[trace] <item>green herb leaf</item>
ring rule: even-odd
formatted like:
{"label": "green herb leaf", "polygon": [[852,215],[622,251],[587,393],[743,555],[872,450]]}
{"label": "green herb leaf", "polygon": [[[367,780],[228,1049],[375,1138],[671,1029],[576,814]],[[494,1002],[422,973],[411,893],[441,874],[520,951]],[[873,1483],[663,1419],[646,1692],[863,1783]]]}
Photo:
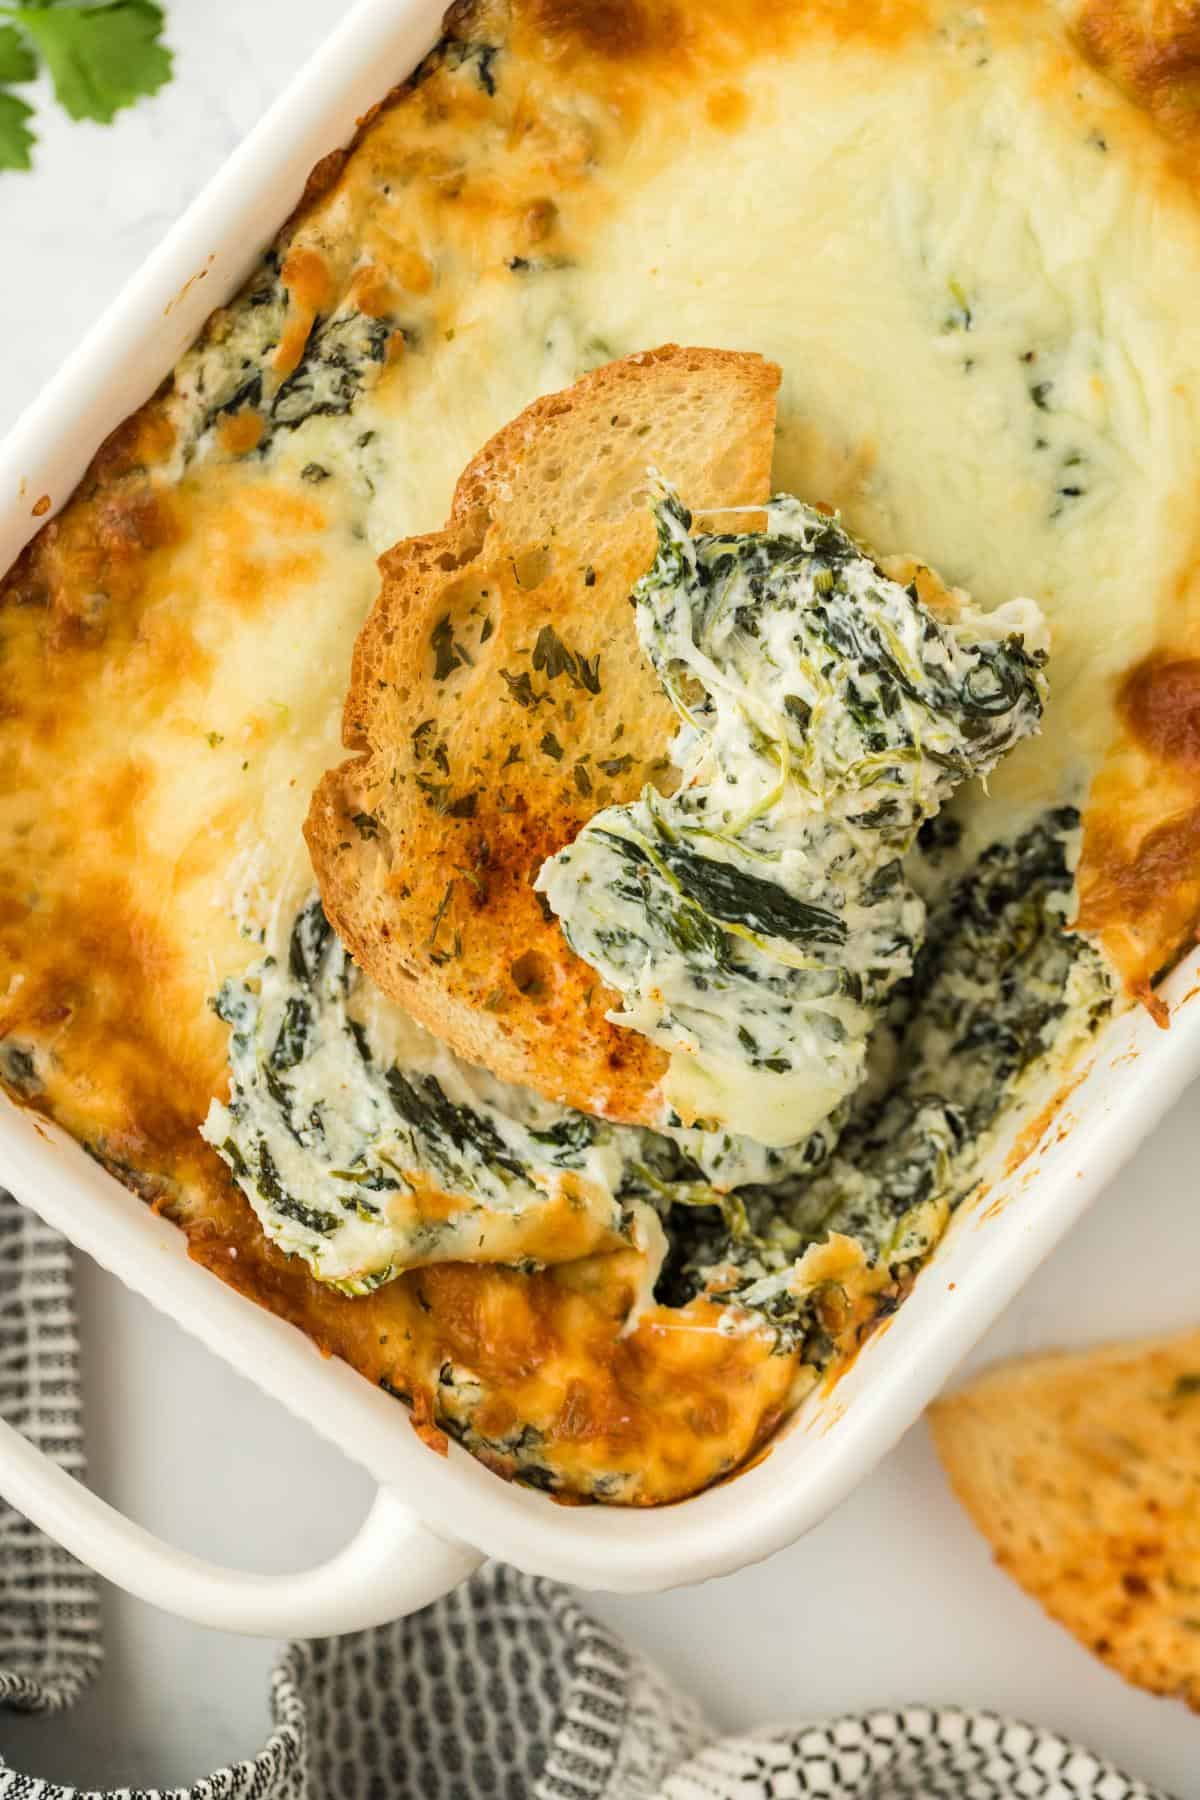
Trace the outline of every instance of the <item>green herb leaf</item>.
{"label": "green herb leaf", "polygon": [[445,680],[454,670],[462,665],[463,660],[454,641],[451,622],[448,613],[438,620],[431,634],[431,645],[435,657],[434,679],[439,682]]}
{"label": "green herb leaf", "polygon": [[26,122],[32,115],[32,108],[11,93],[0,90],[0,170],[28,170],[32,164],[31,154],[35,139]]}
{"label": "green herb leaf", "polygon": [[443,893],[434,917],[427,945],[432,948],[436,943],[438,934],[448,906],[453,895],[455,883],[452,879],[446,886]]}
{"label": "green herb leaf", "polygon": [[436,722],[434,718],[429,718],[422,721],[411,733],[411,742],[414,759],[420,761],[429,749],[434,734],[436,730]]}
{"label": "green herb leaf", "polygon": [[574,656],[558,636],[553,626],[547,623],[539,631],[532,655],[533,669],[544,673],[552,680],[564,672],[573,681],[576,676],[576,665]]}
{"label": "green herb leaf", "polygon": [[597,695],[600,691],[599,666],[599,653],[590,659],[581,652],[570,650],[559,637],[552,625],[548,624],[540,628],[532,655],[533,670],[544,673],[550,682],[560,675],[566,675],[572,686]]}
{"label": "green herb leaf", "polygon": [[31,6],[14,9],[11,16],[45,62],[54,84],[56,97],[71,118],[111,123],[117,111],[159,90],[172,76],[172,55],[159,40],[164,21],[161,8],[150,0],[110,0],[110,4]]}
{"label": "green herb leaf", "polygon": [[[35,138],[26,123],[32,115],[32,108],[17,96],[0,90],[0,169],[28,169],[31,165],[31,153]],[[0,84],[19,84],[33,79],[37,71],[36,59],[15,28],[11,26],[0,26]]]}
{"label": "green herb leaf", "polygon": [[13,26],[0,26],[0,83],[17,84],[33,80],[37,71],[36,59]]}
{"label": "green herb leaf", "polygon": [[438,783],[423,775],[417,775],[414,781],[428,803],[439,816],[445,816],[450,802],[450,788],[448,783]]}
{"label": "green herb leaf", "polygon": [[535,694],[528,671],[522,671],[519,676],[514,676],[508,669],[501,668],[499,672],[507,687],[512,698],[521,706],[534,709],[547,696]]}

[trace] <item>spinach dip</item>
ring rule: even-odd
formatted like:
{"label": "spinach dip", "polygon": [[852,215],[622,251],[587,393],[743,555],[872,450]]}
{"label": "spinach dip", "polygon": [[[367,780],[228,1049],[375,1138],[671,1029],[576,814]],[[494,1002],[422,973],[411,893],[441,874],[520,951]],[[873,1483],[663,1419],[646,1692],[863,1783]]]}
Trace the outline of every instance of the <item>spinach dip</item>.
{"label": "spinach dip", "polygon": [[511,1086],[466,1063],[382,996],[356,969],[313,895],[243,977],[227,980],[213,1003],[231,1029],[229,1102],[214,1101],[204,1128],[274,1242],[343,1294],[362,1295],[424,1264],[485,1261],[528,1271],[623,1247],[643,1256],[640,1306],[717,1302],[721,1329],[763,1331],[809,1366],[824,1366],[856,1304],[874,1307],[928,1255],[966,1192],[992,1128],[1031,1080],[1068,1057],[1107,1009],[1110,989],[1097,954],[1066,930],[1078,813],[1059,807],[970,862],[942,802],[1036,728],[1047,693],[1040,615],[1022,600],[984,614],[918,569],[887,575],[830,516],[783,495],[768,505],[765,531],[692,535],[689,515],[665,483],[657,491],[658,555],[633,595],[640,641],[683,720],[671,754],[681,776],[677,792],[603,810],[545,866],[539,883],[572,945],[623,998],[619,1019],[687,1051],[672,1113],[659,1131],[612,1123]]}
{"label": "spinach dip", "polygon": [[862,1081],[870,1033],[896,983],[911,974],[926,911],[902,865],[918,831],[964,779],[985,775],[1040,719],[1044,697],[1042,623],[1033,604],[1017,600],[986,615],[956,596],[943,619],[922,603],[915,579],[902,586],[876,565],[832,518],[785,495],[768,505],[766,532],[690,535],[692,519],[669,488],[657,498],[658,555],[634,592],[638,638],[683,721],[671,752],[681,783],[669,800],[647,787],[637,802],[600,811],[545,867],[539,882],[572,947],[623,999],[612,1020],[644,1034],[671,1052],[663,1095],[677,1119],[744,1132],[770,1145],[790,1145],[823,1123]]}

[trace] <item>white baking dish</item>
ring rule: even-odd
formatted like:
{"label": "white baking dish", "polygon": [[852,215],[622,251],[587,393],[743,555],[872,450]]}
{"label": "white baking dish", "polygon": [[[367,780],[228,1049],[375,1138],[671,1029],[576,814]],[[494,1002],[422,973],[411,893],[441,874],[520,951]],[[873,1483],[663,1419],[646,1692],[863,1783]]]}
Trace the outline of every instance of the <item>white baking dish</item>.
{"label": "white baking dish", "polygon": [[[734,1481],[658,1512],[561,1507],[528,1488],[505,1485],[453,1444],[444,1460],[421,1444],[395,1403],[343,1364],[323,1358],[301,1333],[236,1294],[187,1257],[184,1237],[94,1164],[72,1140],[0,1098],[0,1179],[54,1226],[372,1472],[381,1490],[367,1522],[340,1557],[306,1575],[262,1578],[213,1566],[174,1550],[126,1520],[57,1468],[7,1426],[0,1426],[0,1494],[107,1577],[148,1601],[212,1626],[273,1635],[333,1633],[394,1617],[443,1593],[487,1555],[587,1587],[627,1592],[655,1590],[726,1573],[778,1550],[811,1527],[860,1481],[934,1396],[958,1362],[1200,1068],[1199,960],[1194,957],[1165,983],[1174,1023],[1164,1034],[1142,1012],[1113,1023],[1037,1150],[958,1217],[909,1301],[836,1384],[812,1397],[764,1458]],[[148,396],[217,304],[230,296],[296,201],[311,165],[350,135],[357,118],[412,67],[436,34],[440,9],[423,0],[363,0],[214,180],[0,449],[0,569],[6,568],[44,516],[66,499],[102,436]]]}

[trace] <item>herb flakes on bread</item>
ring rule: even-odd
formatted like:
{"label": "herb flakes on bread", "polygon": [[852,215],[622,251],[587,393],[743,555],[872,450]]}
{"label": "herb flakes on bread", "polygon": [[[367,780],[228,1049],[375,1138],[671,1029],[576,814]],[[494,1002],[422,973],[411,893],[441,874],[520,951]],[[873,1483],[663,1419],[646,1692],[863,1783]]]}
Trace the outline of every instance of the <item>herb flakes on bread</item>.
{"label": "herb flakes on bread", "polygon": [[628,594],[654,556],[655,528],[647,502],[647,470],[657,466],[698,509],[757,504],[768,496],[779,370],[757,355],[669,346],[612,363],[531,406],[487,444],[460,478],[446,529],[398,544],[381,559],[382,591],[357,640],[342,735],[351,758],[325,776],[314,796],[305,831],[327,916],[369,978],[462,1056],[505,1079],[593,1113],[633,1123],[657,1123],[663,1050],[604,1018],[618,1000],[573,953],[533,888],[539,869],[601,807],[634,799],[648,782],[667,786],[674,777],[666,753],[677,723],[670,701],[638,645]]}
{"label": "herb flakes on bread", "polygon": [[992,1546],[998,1564],[1084,1645],[1132,1684],[1200,1706],[1200,1329],[1169,1337],[1103,1347],[1080,1353],[1035,1356],[996,1368],[935,1404],[929,1415],[936,1446],[959,1499]]}

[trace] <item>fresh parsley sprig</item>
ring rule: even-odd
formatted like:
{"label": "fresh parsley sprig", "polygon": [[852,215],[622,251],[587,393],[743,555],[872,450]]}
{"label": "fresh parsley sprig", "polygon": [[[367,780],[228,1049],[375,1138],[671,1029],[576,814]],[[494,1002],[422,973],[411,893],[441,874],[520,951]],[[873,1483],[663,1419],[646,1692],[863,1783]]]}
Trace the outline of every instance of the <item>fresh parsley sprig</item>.
{"label": "fresh parsley sprig", "polygon": [[21,5],[0,4],[0,170],[30,169],[35,136],[29,125],[34,109],[14,90],[33,80],[43,66],[51,78],[57,100],[72,119],[111,123],[117,111],[157,91],[171,78],[172,54],[160,41],[164,22],[161,8],[152,0],[27,0]]}

